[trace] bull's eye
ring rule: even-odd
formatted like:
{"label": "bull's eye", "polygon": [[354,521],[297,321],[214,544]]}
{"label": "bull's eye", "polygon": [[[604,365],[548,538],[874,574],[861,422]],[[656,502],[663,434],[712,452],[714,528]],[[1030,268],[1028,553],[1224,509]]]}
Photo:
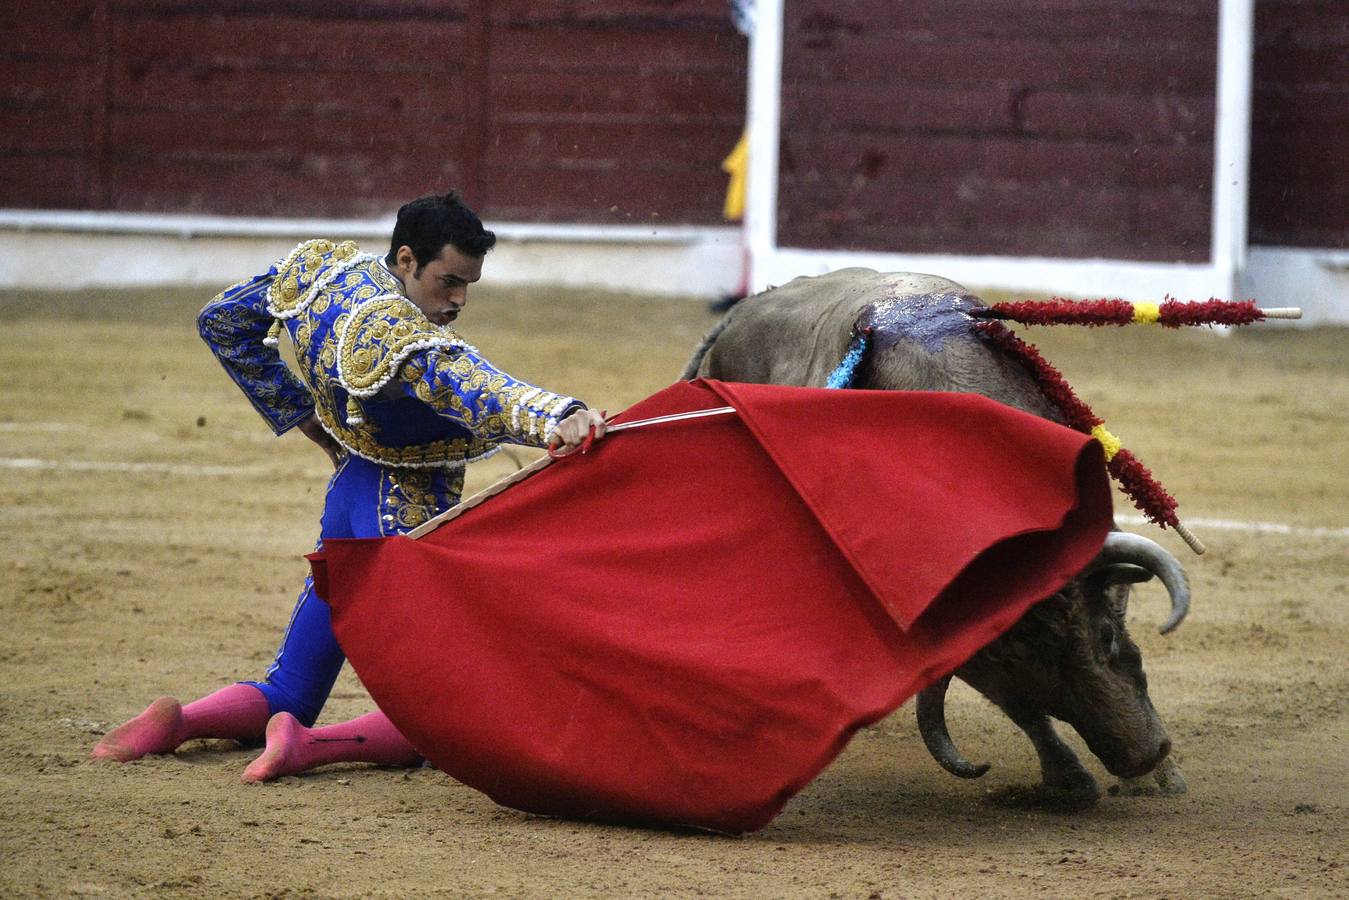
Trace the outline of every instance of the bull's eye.
{"label": "bull's eye", "polygon": [[1116,629],[1112,623],[1107,621],[1101,624],[1099,632],[1099,642],[1103,652],[1107,658],[1113,658],[1119,653],[1119,646],[1118,637]]}

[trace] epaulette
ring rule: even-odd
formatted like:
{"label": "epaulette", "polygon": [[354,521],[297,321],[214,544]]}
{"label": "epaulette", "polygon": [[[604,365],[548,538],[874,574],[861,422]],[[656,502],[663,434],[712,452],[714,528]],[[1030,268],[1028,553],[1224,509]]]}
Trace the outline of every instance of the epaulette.
{"label": "epaulette", "polygon": [[375,254],[361,254],[356,244],[349,241],[338,244],[328,240],[318,239],[299,243],[276,267],[276,273],[267,295],[267,309],[276,321],[266,341],[270,345],[275,345],[279,330],[279,322],[299,315],[330,284],[341,274],[355,266],[377,259]]}
{"label": "epaulette", "polygon": [[381,294],[359,304],[338,326],[337,361],[338,382],[350,396],[347,407],[347,423],[360,424],[363,418],[357,399],[373,397],[395,376],[403,362],[411,355],[421,350],[435,348],[444,350],[475,349],[449,329],[436,327],[409,299],[398,294]]}

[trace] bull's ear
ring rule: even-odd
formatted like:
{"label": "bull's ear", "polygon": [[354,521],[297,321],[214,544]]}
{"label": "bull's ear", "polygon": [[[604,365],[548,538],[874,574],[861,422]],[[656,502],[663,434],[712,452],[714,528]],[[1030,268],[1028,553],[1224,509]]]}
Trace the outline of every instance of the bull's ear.
{"label": "bull's ear", "polygon": [[1116,563],[1104,567],[1092,573],[1092,578],[1102,587],[1125,584],[1136,584],[1146,582],[1154,577],[1154,573],[1140,566],[1124,563]]}

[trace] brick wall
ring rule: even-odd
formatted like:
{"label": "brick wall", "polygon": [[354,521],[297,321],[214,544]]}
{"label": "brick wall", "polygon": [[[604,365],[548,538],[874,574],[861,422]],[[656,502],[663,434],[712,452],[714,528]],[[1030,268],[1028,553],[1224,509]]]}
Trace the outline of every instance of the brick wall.
{"label": "brick wall", "polygon": [[1148,0],[1128,4],[1102,0],[788,0],[784,52],[780,235],[782,245],[894,251],[1198,261],[1208,256],[1216,51],[1216,1]]}
{"label": "brick wall", "polygon": [[[731,27],[723,0],[184,0],[19,0],[0,51],[0,206],[295,216],[379,215],[421,191],[457,185],[488,215],[500,219],[597,223],[718,222],[726,180],[717,167],[740,133],[744,114],[746,43]],[[787,0],[779,238],[785,246],[1200,261],[1208,255],[1217,0]],[[1349,231],[1349,5],[1318,0],[1258,0],[1250,205],[1253,243],[1344,248]]]}
{"label": "brick wall", "polygon": [[293,216],[386,214],[397,202],[438,187],[459,186],[483,212],[497,218],[631,223],[635,221],[718,222],[725,181],[717,166],[743,127],[746,47],[716,0],[665,0],[641,2],[432,0],[229,0],[64,0],[60,3],[24,2],[0,60],[0,158],[9,173],[0,187],[0,205]]}
{"label": "brick wall", "polygon": [[1320,0],[1259,0],[1256,6],[1256,44],[1254,76],[1250,240],[1255,245],[1349,248],[1349,107],[1349,3]]}

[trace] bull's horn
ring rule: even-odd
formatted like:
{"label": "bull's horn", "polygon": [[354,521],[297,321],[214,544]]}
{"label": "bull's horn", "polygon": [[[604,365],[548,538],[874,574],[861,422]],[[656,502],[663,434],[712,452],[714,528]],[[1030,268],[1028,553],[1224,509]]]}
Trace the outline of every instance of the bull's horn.
{"label": "bull's horn", "polygon": [[1124,532],[1110,532],[1106,538],[1105,544],[1098,558],[1098,563],[1106,564],[1125,563],[1136,565],[1146,569],[1158,576],[1169,592],[1172,609],[1171,614],[1160,630],[1163,635],[1170,632],[1180,624],[1188,613],[1190,598],[1190,591],[1185,570],[1174,556],[1159,544],[1143,536]]}
{"label": "bull's horn", "polygon": [[944,703],[950,680],[948,676],[919,692],[917,702],[917,718],[922,740],[932,756],[947,772],[962,778],[973,779],[983,775],[991,768],[989,763],[974,765],[967,761],[955,746],[949,734],[945,720]]}

